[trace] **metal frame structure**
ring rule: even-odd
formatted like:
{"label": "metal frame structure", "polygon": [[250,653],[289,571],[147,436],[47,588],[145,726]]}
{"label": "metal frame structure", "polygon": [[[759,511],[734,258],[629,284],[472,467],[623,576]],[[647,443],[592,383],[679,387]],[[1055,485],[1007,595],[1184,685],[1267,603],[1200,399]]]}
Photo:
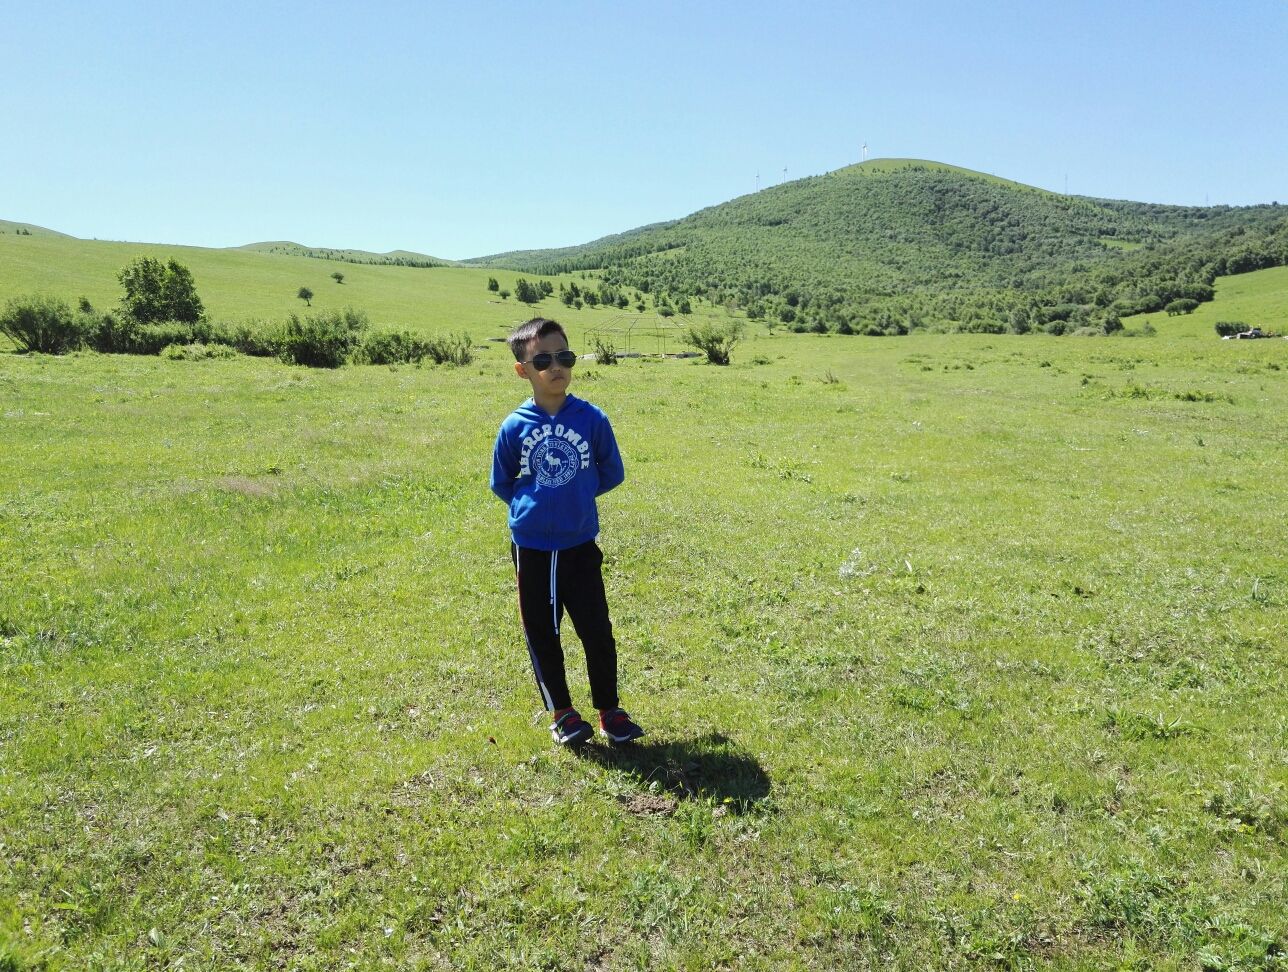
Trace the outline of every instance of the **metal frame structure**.
{"label": "metal frame structure", "polygon": [[[621,338],[622,344],[616,349],[619,356],[640,356],[651,353],[663,358],[669,353],[668,346],[672,337],[689,326],[689,318],[678,314],[668,318],[655,313],[651,315],[631,314],[618,314],[602,324],[587,328],[584,333],[585,350],[589,351],[596,339]],[[652,340],[656,351],[645,351],[642,346]]]}

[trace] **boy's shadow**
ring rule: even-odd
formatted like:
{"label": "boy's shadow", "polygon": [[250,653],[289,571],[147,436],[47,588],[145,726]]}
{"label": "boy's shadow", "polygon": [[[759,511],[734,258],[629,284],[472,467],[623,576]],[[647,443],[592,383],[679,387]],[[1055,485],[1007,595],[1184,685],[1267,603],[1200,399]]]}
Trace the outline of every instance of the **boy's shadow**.
{"label": "boy's shadow", "polygon": [[695,739],[662,743],[645,740],[618,747],[607,745],[584,745],[574,751],[581,757],[634,776],[645,790],[668,795],[675,800],[707,799],[727,808],[731,813],[743,813],[753,810],[768,796],[771,786],[770,779],[756,760],[742,751],[727,737],[719,733],[710,733]]}

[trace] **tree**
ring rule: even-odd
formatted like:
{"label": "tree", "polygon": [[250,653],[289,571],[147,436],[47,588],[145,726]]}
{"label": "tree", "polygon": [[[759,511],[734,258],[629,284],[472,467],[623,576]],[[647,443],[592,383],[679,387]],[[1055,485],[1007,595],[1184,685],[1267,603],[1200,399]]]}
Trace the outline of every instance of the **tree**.
{"label": "tree", "polygon": [[141,256],[118,272],[118,280],[126,290],[121,302],[124,313],[139,323],[151,323],[160,321],[199,322],[204,318],[204,307],[196,291],[191,272],[173,259],[164,264],[154,258]]}
{"label": "tree", "polygon": [[534,304],[538,303],[543,299],[544,295],[539,285],[531,283],[523,278],[519,278],[515,286],[515,296],[517,300],[529,304]]}
{"label": "tree", "polygon": [[307,306],[311,307],[311,300],[314,295],[310,289],[306,287],[301,287],[297,293],[297,297],[305,301]]}
{"label": "tree", "polygon": [[344,273],[337,271],[331,274],[332,279],[334,279],[337,284],[343,284],[344,278]]}
{"label": "tree", "polygon": [[499,291],[499,295],[503,300],[508,299],[511,295],[510,290],[503,289]]}
{"label": "tree", "polygon": [[487,289],[491,292],[497,292],[499,289],[499,283],[496,277],[489,277],[487,283]]}

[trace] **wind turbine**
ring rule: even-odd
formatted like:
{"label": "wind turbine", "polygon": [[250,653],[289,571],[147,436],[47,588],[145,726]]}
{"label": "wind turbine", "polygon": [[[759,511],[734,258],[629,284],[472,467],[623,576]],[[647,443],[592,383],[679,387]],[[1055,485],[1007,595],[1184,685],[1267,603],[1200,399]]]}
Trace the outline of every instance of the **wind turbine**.
{"label": "wind turbine", "polygon": [[784,167],[782,171],[783,175],[783,177],[782,181],[785,182],[787,179],[787,171],[788,173],[787,167]]}
{"label": "wind turbine", "polygon": [[862,157],[864,162],[866,162],[868,157],[868,146],[865,140],[862,147]]}

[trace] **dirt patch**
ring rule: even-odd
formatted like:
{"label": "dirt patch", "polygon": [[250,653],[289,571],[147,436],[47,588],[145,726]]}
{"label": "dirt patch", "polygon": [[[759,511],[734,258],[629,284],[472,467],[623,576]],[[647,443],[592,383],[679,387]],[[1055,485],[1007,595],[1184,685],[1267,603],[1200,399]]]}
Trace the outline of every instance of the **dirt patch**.
{"label": "dirt patch", "polygon": [[664,816],[674,813],[678,805],[676,800],[668,796],[657,794],[635,794],[628,797],[619,798],[628,811],[638,816]]}

